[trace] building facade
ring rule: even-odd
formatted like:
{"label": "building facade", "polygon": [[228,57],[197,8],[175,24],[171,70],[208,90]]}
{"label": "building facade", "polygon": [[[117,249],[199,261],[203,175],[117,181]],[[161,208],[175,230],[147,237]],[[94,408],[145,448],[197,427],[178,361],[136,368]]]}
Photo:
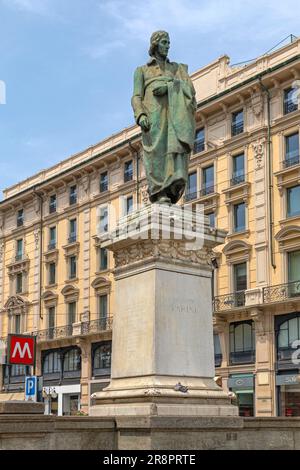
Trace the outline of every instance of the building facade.
{"label": "building facade", "polygon": [[[213,312],[216,373],[224,388],[236,392],[242,416],[300,416],[300,375],[297,360],[297,342],[300,338],[300,188],[298,82],[300,71],[300,39],[246,65],[230,66],[228,56],[223,56],[191,75],[197,95],[197,127],[194,150],[190,159],[189,179],[185,194],[179,203],[192,208],[201,203],[213,229],[217,227],[228,231],[225,245],[217,247],[213,261]],[[47,412],[66,414],[88,411],[92,394],[109,383],[114,302],[113,257],[101,246],[100,235],[114,227],[118,218],[130,212],[137,205],[147,204],[147,186],[141,156],[141,138],[138,126],[133,126],[5,190],[0,206],[0,335],[5,342],[8,333],[32,333],[37,339],[37,374],[43,376],[43,394]],[[2,365],[0,379],[1,399],[23,396],[25,368],[17,366]]]}

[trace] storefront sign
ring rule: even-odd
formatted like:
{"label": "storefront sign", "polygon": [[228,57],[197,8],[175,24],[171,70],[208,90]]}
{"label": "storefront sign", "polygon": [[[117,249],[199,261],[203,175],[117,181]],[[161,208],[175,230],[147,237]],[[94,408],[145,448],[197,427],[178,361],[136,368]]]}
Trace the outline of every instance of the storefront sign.
{"label": "storefront sign", "polygon": [[291,385],[300,384],[300,375],[293,375],[289,374],[291,375],[277,375],[276,378],[276,384],[277,386],[286,385]]}
{"label": "storefront sign", "polygon": [[232,389],[253,389],[254,383],[254,378],[252,374],[251,375],[244,376],[246,375],[240,376],[230,377],[228,380],[228,387]]}

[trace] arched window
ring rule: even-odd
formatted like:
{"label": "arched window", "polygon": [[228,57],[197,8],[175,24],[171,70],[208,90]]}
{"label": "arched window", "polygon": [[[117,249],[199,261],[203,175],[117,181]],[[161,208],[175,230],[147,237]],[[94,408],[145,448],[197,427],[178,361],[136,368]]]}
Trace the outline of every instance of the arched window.
{"label": "arched window", "polygon": [[230,360],[232,364],[237,363],[249,363],[254,362],[255,356],[255,334],[254,325],[253,321],[245,321],[241,322],[235,322],[230,324]]}
{"label": "arched window", "polygon": [[59,352],[56,351],[48,353],[44,358],[43,361],[43,372],[44,374],[48,374],[60,372],[61,368],[61,365]]}
{"label": "arched window", "polygon": [[280,360],[289,359],[293,351],[296,351],[298,345],[293,345],[294,341],[300,340],[300,314],[296,314],[278,324],[277,334],[277,338],[278,358]]}
{"label": "arched window", "polygon": [[93,360],[93,375],[99,375],[108,374],[110,373],[111,363],[111,342],[106,342],[99,345],[94,349]]}
{"label": "arched window", "polygon": [[75,348],[72,349],[65,353],[64,358],[64,372],[70,372],[79,371],[81,368],[81,364],[80,353],[79,349]]}

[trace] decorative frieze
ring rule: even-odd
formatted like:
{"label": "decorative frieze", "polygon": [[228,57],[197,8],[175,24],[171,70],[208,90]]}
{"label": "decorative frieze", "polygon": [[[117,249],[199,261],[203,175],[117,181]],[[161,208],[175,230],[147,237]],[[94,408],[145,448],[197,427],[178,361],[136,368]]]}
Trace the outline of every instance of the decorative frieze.
{"label": "decorative frieze", "polygon": [[258,170],[262,168],[263,168],[264,164],[265,150],[264,152],[265,146],[265,139],[262,139],[252,143],[252,145],[254,157],[256,164],[255,169]]}

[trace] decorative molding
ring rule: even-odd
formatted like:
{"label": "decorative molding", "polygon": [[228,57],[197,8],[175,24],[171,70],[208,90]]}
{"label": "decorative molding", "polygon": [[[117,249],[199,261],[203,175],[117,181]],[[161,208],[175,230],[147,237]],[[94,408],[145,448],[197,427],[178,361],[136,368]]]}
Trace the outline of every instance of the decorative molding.
{"label": "decorative molding", "polygon": [[255,116],[258,117],[262,114],[264,108],[264,104],[263,97],[261,93],[262,92],[256,92],[251,95],[251,108]]}
{"label": "decorative molding", "polygon": [[161,240],[149,239],[147,240],[139,241],[131,246],[114,251],[115,268],[122,267],[136,262],[153,258],[155,260],[164,259],[172,259],[186,262],[187,263],[195,263],[198,265],[207,266],[211,264],[211,259],[216,256],[211,249],[205,248],[198,250],[188,250],[183,247],[184,243],[173,240]]}
{"label": "decorative molding", "polygon": [[250,258],[252,247],[251,245],[242,240],[233,240],[228,243],[225,246],[222,250],[226,257],[227,261],[227,263],[230,263],[239,260],[243,260],[248,261]]}
{"label": "decorative molding", "polygon": [[79,297],[79,288],[77,288],[72,285],[67,285],[61,290],[61,294],[65,297],[65,301],[69,303],[69,302],[78,301]]}
{"label": "decorative molding", "polygon": [[255,162],[256,160],[256,165],[255,169],[258,170],[264,167],[264,156],[265,138],[258,140],[255,142],[251,144],[253,149],[254,156]]}
{"label": "decorative molding", "polygon": [[18,295],[14,295],[14,296],[9,297],[7,301],[4,305],[4,310],[6,310],[7,311],[9,315],[18,314],[24,314],[28,312],[29,304],[29,302]]}
{"label": "decorative molding", "polygon": [[40,230],[38,229],[36,231],[35,229],[33,233],[34,235],[34,239],[35,247],[36,251],[39,247],[40,235]]}

